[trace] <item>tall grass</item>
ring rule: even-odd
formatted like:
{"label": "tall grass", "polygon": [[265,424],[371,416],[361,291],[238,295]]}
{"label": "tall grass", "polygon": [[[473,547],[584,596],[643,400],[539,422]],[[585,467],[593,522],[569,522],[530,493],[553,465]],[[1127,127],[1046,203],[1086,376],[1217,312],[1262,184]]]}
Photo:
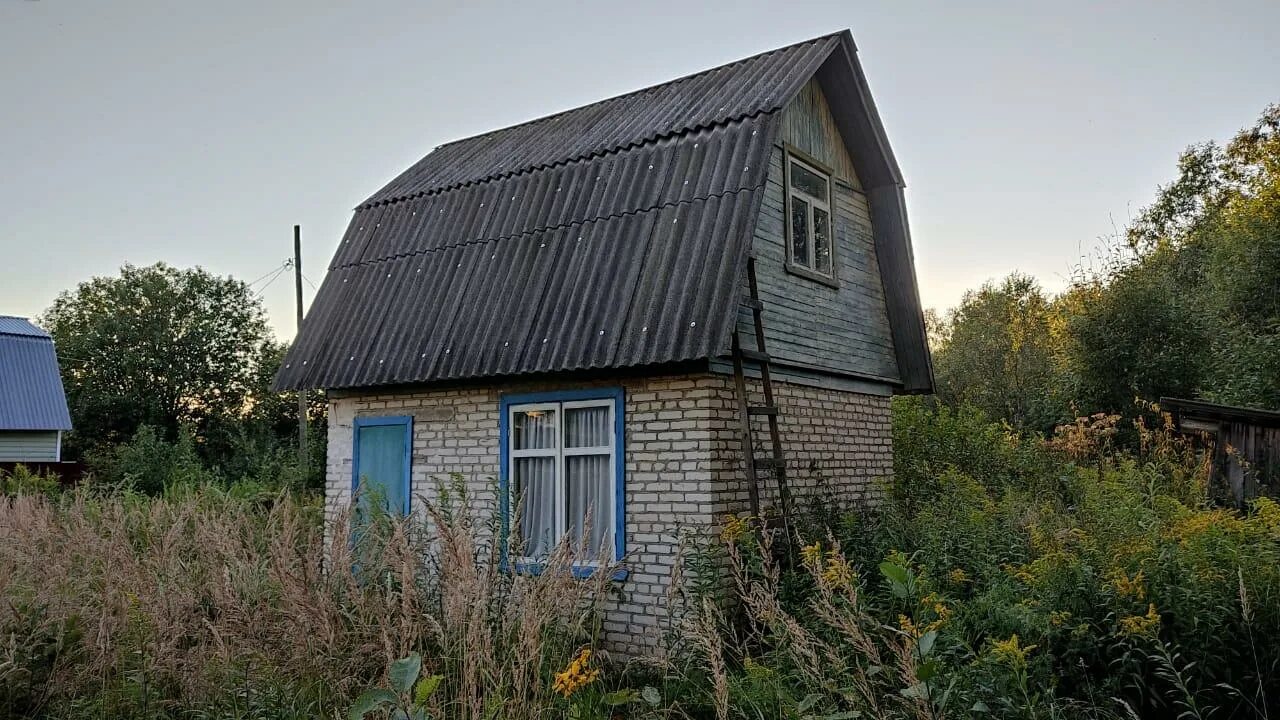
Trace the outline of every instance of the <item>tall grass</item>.
{"label": "tall grass", "polygon": [[379,683],[390,661],[416,650],[425,655],[424,670],[447,678],[434,697],[439,717],[491,718],[496,706],[509,718],[535,718],[556,699],[545,678],[580,646],[592,644],[595,613],[606,595],[608,567],[586,582],[572,578],[572,547],[559,548],[538,577],[504,573],[497,561],[496,534],[473,517],[465,498],[444,496],[427,504],[428,522],[383,520],[354,543],[341,517],[326,546],[319,503],[288,494],[246,500],[211,488],[185,488],[154,498],[80,491],[58,498],[23,494],[0,499],[0,664],[0,714],[100,717],[154,717],[180,713],[238,717],[330,715],[366,687]]}

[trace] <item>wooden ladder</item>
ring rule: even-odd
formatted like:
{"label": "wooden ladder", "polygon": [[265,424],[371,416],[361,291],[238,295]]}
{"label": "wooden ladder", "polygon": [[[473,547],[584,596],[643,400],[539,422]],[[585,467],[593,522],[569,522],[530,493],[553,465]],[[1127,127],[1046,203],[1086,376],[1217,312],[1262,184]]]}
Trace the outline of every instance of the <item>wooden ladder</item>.
{"label": "wooden ladder", "polygon": [[[748,257],[749,297],[742,303],[752,311],[756,346],[754,350],[742,347],[739,331],[735,328],[732,337],[732,353],[734,374],[741,426],[740,431],[752,515],[761,519],[760,480],[762,475],[772,474],[775,480],[781,505],[781,524],[788,538],[792,507],[787,478],[787,468],[779,433],[779,408],[775,400],[770,371],[770,357],[766,350],[762,315],[763,305],[759,298],[754,257]],[[744,366],[748,362],[758,364],[764,398],[764,405],[750,405],[747,393]],[[767,457],[757,457],[751,419],[757,416],[767,417],[771,455]]]}

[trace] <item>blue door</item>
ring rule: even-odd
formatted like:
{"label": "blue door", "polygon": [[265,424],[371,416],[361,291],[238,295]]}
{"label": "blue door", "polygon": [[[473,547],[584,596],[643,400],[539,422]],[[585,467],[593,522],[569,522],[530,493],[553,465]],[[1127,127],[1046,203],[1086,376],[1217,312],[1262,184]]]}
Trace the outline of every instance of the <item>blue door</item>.
{"label": "blue door", "polygon": [[359,509],[363,515],[375,503],[390,515],[407,515],[410,510],[410,459],[412,443],[412,416],[396,416],[392,417],[365,417],[355,419],[353,462],[353,492],[357,493]]}

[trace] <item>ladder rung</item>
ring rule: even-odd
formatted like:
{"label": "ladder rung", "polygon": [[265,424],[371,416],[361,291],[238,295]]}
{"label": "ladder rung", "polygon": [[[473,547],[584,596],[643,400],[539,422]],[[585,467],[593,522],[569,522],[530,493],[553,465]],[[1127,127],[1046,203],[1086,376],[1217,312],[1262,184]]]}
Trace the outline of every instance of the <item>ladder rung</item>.
{"label": "ladder rung", "polygon": [[754,311],[762,311],[764,308],[763,304],[760,300],[753,298],[747,298],[742,301],[742,305]]}
{"label": "ladder rung", "polygon": [[755,458],[754,463],[756,469],[785,469],[785,461],[777,458]]}
{"label": "ladder rung", "polygon": [[743,359],[750,360],[759,363],[767,363],[771,361],[770,356],[765,352],[743,348],[739,348],[739,353]]}
{"label": "ladder rung", "polygon": [[779,413],[779,408],[774,405],[762,405],[758,406],[748,406],[748,415],[773,416],[777,416]]}

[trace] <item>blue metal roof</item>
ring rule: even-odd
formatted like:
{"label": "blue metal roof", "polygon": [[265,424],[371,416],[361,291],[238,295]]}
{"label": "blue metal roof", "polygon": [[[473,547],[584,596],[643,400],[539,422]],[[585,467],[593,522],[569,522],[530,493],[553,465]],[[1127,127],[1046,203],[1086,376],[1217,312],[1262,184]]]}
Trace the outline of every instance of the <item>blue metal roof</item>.
{"label": "blue metal roof", "polygon": [[9,316],[0,316],[0,430],[71,430],[71,423],[61,380],[57,358],[52,339],[48,334],[25,319]]}

